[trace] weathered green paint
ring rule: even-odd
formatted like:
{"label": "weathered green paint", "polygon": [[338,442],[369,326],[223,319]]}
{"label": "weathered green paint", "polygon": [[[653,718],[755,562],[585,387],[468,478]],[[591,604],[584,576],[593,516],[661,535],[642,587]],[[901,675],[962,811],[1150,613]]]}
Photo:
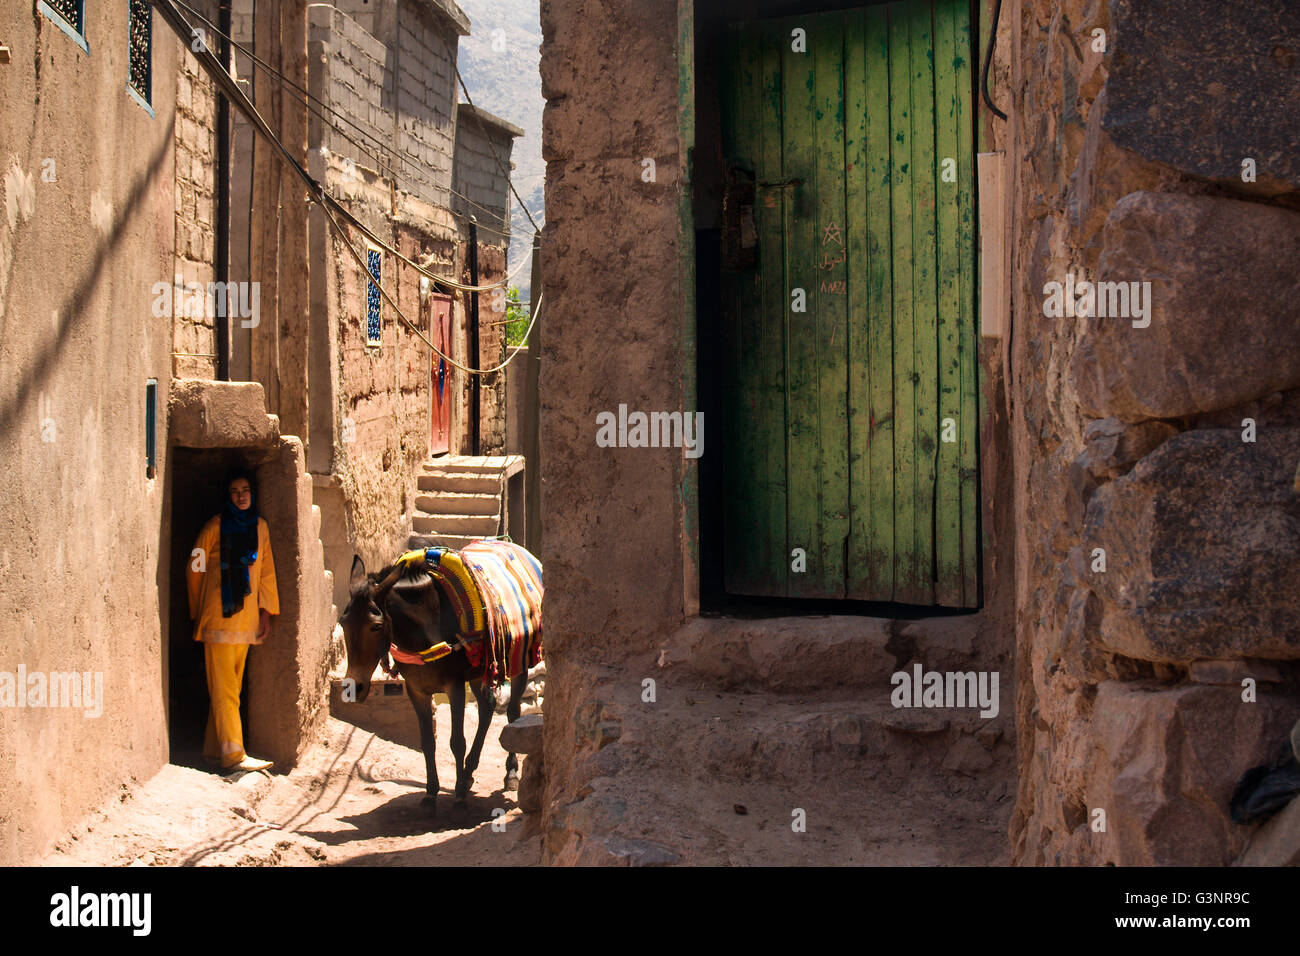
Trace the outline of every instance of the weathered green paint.
{"label": "weathered green paint", "polygon": [[957,55],[954,10],[941,3],[935,10],[935,80],[935,141],[937,169],[937,277],[939,442],[937,446],[936,543],[936,603],[949,606],[960,606],[963,592],[959,430],[964,424],[961,393],[961,325],[963,318],[960,286],[962,279],[962,248],[959,235],[961,178],[956,176],[960,163],[957,125],[961,119],[955,60]]}
{"label": "weathered green paint", "polygon": [[[755,568],[758,585],[749,593],[784,596],[789,590],[790,548],[787,542],[787,509],[786,322],[788,299],[784,277],[784,189],[770,189],[757,196],[756,223],[760,235],[771,237],[759,250],[762,305],[761,359],[756,384],[760,402],[754,419],[745,426],[754,430],[762,453],[758,478],[759,505],[753,516],[763,558]],[[781,116],[781,37],[772,29],[761,33],[761,101],[758,124],[763,143],[756,178],[765,183],[782,177],[783,146],[780,126],[766,118]]]}
{"label": "weathered green paint", "polygon": [[[976,532],[977,416],[974,322],[973,177],[969,12],[960,0],[901,0],[890,5],[739,26],[732,31],[721,79],[724,159],[754,173],[757,256],[753,266],[724,276],[725,508],[725,583],[730,593],[855,598],[953,606],[978,606]],[[791,50],[793,28],[806,30],[807,53]],[[807,570],[790,572],[791,551],[806,551]],[[791,292],[804,289],[806,312],[793,312]],[[943,182],[944,159],[953,160],[957,182]],[[957,440],[944,443],[945,418]]]}

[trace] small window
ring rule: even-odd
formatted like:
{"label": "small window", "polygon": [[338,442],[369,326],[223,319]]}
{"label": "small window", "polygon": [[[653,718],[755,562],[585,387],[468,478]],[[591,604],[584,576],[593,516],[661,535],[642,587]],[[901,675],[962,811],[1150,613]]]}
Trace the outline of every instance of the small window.
{"label": "small window", "polygon": [[146,383],[145,433],[146,457],[146,478],[153,479],[156,475],[157,453],[157,379],[149,378]]}
{"label": "small window", "polygon": [[152,76],[151,58],[152,38],[152,6],[149,0],[129,0],[128,11],[128,91],[152,114],[151,84]]}
{"label": "small window", "polygon": [[84,52],[89,52],[84,29],[84,0],[38,0],[36,8],[56,24],[81,47]]}
{"label": "small window", "polygon": [[381,341],[381,297],[377,284],[381,282],[382,274],[381,266],[382,262],[380,249],[367,249],[367,258],[370,274],[374,281],[367,281],[367,345],[379,345]]}

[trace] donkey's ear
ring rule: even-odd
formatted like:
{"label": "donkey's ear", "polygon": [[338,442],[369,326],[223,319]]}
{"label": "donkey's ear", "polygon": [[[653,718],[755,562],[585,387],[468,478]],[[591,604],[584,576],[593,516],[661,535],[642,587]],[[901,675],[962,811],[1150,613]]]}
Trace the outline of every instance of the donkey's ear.
{"label": "donkey's ear", "polygon": [[350,593],[355,593],[367,582],[365,566],[363,560],[359,555],[355,555],[350,574],[349,589]]}

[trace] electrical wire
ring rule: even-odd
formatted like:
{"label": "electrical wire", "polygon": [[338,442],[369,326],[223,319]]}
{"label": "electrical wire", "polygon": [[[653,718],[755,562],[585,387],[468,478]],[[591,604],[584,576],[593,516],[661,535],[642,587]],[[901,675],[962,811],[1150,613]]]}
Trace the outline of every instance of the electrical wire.
{"label": "electrical wire", "polygon": [[[174,0],[178,5],[190,13],[240,52],[251,59],[255,65],[295,93],[298,100],[333,131],[365,153],[374,158],[381,174],[386,172],[401,189],[402,185],[391,160],[395,159],[416,170],[421,168],[400,151],[396,151],[352,120],[303,88],[272,65],[268,63],[220,29],[202,14],[183,0]],[[444,189],[508,227],[511,223],[508,214],[504,215],[471,199],[450,186],[440,186],[421,176],[417,173],[409,178],[434,191]],[[312,107],[313,102],[375,144],[390,160],[386,163],[374,148],[369,148],[329,121],[319,110]],[[429,195],[408,188],[405,190],[433,205],[439,205]],[[512,234],[480,224],[480,226],[508,238]],[[463,219],[468,217],[453,211],[453,215]]]}
{"label": "electrical wire", "polygon": [[1008,119],[1007,114],[1002,111],[993,103],[989,93],[988,80],[992,56],[998,28],[1002,0],[997,0],[993,14],[982,74],[981,85],[982,95],[985,103],[994,114],[1004,121]]}
{"label": "electrical wire", "polygon": [[[519,345],[506,361],[490,370],[473,369],[463,365],[443,353],[408,319],[394,300],[373,276],[335,216],[341,217],[377,246],[405,262],[418,272],[437,282],[471,292],[480,292],[500,287],[505,282],[480,287],[463,285],[432,274],[386,244],[329,194],[296,160],[206,44],[202,43],[196,52],[196,58],[231,102],[248,118],[254,129],[277,148],[282,157],[306,184],[313,200],[320,206],[327,219],[335,229],[371,284],[390,305],[403,323],[436,354],[457,369],[473,375],[491,374],[506,367],[524,345]],[[154,7],[185,43],[194,35],[193,29],[175,6],[176,0],[151,0]],[[539,293],[538,304],[524,338],[525,344],[540,311],[542,298]]]}
{"label": "electrical wire", "polygon": [[444,36],[440,32],[439,36],[442,40],[454,69],[458,83],[465,97],[467,104],[475,111],[474,115],[486,142],[501,172],[509,184],[511,190],[536,233],[542,232],[534,218],[516,189],[510,175],[495,148],[487,131],[482,119],[479,115],[460,72],[457,57]]}

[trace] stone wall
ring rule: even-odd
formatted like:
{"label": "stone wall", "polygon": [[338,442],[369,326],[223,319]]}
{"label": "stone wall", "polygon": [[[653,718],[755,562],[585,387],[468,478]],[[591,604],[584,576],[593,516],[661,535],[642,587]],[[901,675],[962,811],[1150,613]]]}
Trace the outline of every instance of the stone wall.
{"label": "stone wall", "polygon": [[[153,313],[155,283],[172,283],[177,226],[175,108],[181,45],[154,23],[152,116],[127,94],[127,4],[87,6],[88,54],[32,4],[6,4],[0,11],[0,34],[12,53],[0,89],[0,438],[0,460],[7,466],[0,501],[0,654],[0,718],[0,863],[10,865],[39,857],[49,842],[121,787],[149,778],[167,761],[166,683],[159,629],[168,616],[167,582],[172,560],[165,531],[169,508],[166,401],[172,370],[173,331],[170,317]],[[76,706],[51,707],[49,677],[33,683],[33,674],[90,674],[100,693]],[[158,380],[157,473],[146,474],[146,382]],[[21,667],[33,696],[42,683],[45,706],[16,707],[14,682]]]}
{"label": "stone wall", "polygon": [[[1300,657],[1295,581],[1300,580],[1300,498],[1291,484],[1300,460],[1300,298],[1294,263],[1300,244],[1300,179],[1290,118],[1300,109],[1300,32],[1285,0],[1251,3],[1022,0],[1003,8],[1007,73],[993,91],[1013,123],[995,126],[1000,146],[1013,156],[1014,244],[1012,405],[1018,492],[1021,781],[1011,835],[1016,860],[1026,864],[1226,864],[1238,857],[1253,829],[1228,821],[1228,798],[1243,771],[1271,759],[1300,710],[1295,661]],[[1148,314],[1105,318],[1053,315],[1046,284],[1073,280],[1149,284]]]}

